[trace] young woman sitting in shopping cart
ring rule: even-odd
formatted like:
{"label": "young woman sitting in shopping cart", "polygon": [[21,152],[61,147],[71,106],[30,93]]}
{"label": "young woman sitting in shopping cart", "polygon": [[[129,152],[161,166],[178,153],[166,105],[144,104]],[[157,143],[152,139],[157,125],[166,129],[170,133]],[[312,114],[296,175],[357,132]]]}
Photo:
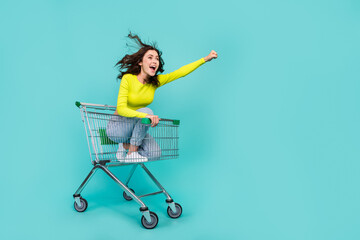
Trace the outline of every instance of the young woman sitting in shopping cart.
{"label": "young woman sitting in shopping cart", "polygon": [[141,118],[150,118],[152,127],[158,126],[159,118],[152,110],[146,107],[152,103],[156,89],[179,78],[183,77],[190,73],[206,62],[211,60],[217,58],[217,54],[213,49],[209,55],[185,66],[171,73],[157,75],[165,70],[163,68],[164,62],[161,56],[162,53],[153,45],[144,44],[137,35],[128,34],[128,37],[136,41],[141,49],[132,55],[126,55],[115,65],[119,67],[120,73],[117,78],[121,80],[117,103],[117,108],[113,116],[108,123],[106,132],[109,138],[113,141],[119,143],[119,146],[116,155],[117,160],[121,162],[143,162],[160,157],[161,150],[154,139],[147,132],[150,126],[141,123]]}

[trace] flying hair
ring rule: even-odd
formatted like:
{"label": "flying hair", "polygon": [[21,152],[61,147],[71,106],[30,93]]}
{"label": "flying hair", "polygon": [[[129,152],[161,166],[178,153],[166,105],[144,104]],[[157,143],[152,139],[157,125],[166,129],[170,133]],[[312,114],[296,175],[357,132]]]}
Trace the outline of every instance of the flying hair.
{"label": "flying hair", "polygon": [[[163,66],[164,66],[164,62],[161,56],[162,52],[158,49],[156,43],[147,44],[142,41],[139,36],[130,32],[127,37],[134,42],[137,46],[138,51],[132,54],[127,54],[119,61],[114,65],[119,68],[119,73],[117,77],[120,81],[125,74],[130,74],[137,75],[141,72],[141,68],[139,64],[142,60],[146,52],[150,50],[154,50],[158,53],[159,57],[159,66],[155,76],[150,77],[146,79],[146,83],[154,85],[156,88],[160,84],[157,78],[158,72],[162,73],[164,71]],[[127,44],[128,47],[132,47],[131,45]]]}

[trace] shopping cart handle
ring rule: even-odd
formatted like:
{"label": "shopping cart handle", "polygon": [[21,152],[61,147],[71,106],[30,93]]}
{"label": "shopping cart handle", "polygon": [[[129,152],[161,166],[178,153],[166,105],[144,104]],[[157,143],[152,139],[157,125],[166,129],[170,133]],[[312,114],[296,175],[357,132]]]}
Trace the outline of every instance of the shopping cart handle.
{"label": "shopping cart handle", "polygon": [[[176,120],[168,119],[167,119],[162,118],[158,120],[161,121],[168,121],[173,123],[173,125],[180,125],[180,120]],[[147,118],[142,118],[142,124],[151,124],[151,119]]]}
{"label": "shopping cart handle", "polygon": [[[114,108],[115,111],[116,107],[116,106],[103,105],[99,104],[84,103],[82,102],[76,101],[75,104],[79,109],[82,106],[86,106],[96,108],[103,108],[110,109]],[[172,122],[173,125],[180,125],[180,120],[176,120],[170,119],[160,118],[159,121],[165,121]],[[148,118],[142,118],[142,124],[151,124],[151,120]]]}

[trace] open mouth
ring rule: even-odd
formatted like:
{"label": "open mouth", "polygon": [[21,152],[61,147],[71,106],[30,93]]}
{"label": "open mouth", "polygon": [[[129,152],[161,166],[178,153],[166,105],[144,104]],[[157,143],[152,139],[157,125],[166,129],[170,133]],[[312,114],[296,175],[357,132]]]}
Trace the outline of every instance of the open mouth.
{"label": "open mouth", "polygon": [[150,66],[150,70],[151,69],[154,71],[156,71],[156,67],[154,66]]}

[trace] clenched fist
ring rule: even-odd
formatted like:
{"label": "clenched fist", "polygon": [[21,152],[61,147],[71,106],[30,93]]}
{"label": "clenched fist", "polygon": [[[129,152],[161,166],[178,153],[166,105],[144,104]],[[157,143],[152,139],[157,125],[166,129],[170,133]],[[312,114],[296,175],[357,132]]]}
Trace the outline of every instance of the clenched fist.
{"label": "clenched fist", "polygon": [[213,60],[211,59],[216,59],[218,55],[217,54],[213,49],[208,56],[204,57],[204,60],[207,62]]}

